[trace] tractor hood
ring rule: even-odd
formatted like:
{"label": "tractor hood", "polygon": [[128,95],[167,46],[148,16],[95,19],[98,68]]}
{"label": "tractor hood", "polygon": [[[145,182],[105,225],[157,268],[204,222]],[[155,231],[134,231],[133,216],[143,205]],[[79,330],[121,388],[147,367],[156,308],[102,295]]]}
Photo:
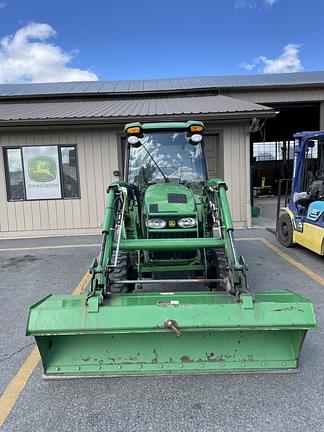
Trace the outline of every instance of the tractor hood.
{"label": "tractor hood", "polygon": [[182,184],[164,183],[160,183],[149,186],[146,191],[144,201],[146,210],[148,214],[157,213],[166,213],[184,215],[194,214],[197,211],[196,204],[192,191],[186,186]]}

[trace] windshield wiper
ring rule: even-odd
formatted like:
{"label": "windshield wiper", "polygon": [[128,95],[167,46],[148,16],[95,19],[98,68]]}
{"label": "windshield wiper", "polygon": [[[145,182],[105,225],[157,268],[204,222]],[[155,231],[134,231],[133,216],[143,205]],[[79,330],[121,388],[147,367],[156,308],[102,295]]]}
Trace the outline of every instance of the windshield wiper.
{"label": "windshield wiper", "polygon": [[142,145],[145,150],[155,165],[156,166],[163,177],[166,183],[169,182],[169,179],[162,170],[154,159],[150,152],[148,150],[142,142]]}

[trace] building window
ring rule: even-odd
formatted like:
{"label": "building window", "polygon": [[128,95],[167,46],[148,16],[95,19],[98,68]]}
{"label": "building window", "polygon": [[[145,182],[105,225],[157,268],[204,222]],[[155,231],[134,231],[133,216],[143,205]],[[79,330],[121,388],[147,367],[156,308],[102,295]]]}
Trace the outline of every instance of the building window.
{"label": "building window", "polygon": [[25,199],[25,194],[22,163],[21,153],[21,149],[17,148],[11,148],[9,149],[5,149],[6,155],[6,162],[7,160],[6,168],[7,190],[8,200],[18,200]]}
{"label": "building window", "polygon": [[7,189],[7,196],[9,201],[26,200],[61,199],[80,198],[77,163],[77,154],[75,145],[65,146],[27,146],[11,148],[4,148],[5,169]]}
{"label": "building window", "polygon": [[79,197],[79,189],[77,168],[76,151],[76,146],[67,146],[65,147],[60,147],[60,155],[62,171],[62,180],[63,198],[72,198]]}

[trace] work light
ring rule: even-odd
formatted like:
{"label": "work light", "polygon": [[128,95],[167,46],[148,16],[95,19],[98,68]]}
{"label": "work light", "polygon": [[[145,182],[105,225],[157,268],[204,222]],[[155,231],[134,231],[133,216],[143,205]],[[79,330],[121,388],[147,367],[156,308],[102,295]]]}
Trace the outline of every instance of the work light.
{"label": "work light", "polygon": [[162,229],[166,227],[167,223],[164,219],[157,218],[147,219],[147,226],[152,229]]}
{"label": "work light", "polygon": [[190,137],[190,141],[195,144],[197,144],[201,142],[203,137],[202,136],[201,134],[194,134]]}
{"label": "work light", "polygon": [[192,228],[196,226],[196,219],[192,217],[185,217],[183,218],[182,218],[177,222],[179,227],[184,228]]}

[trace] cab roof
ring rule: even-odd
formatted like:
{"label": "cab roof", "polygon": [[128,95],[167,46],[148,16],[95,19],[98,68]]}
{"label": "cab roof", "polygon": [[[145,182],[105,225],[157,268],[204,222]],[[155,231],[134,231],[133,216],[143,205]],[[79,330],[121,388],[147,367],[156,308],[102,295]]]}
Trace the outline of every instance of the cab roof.
{"label": "cab roof", "polygon": [[294,134],[294,138],[310,139],[311,138],[324,138],[324,130],[320,130],[322,131],[307,131],[299,132]]}
{"label": "cab roof", "polygon": [[194,125],[198,125],[204,127],[204,125],[201,121],[190,120],[186,122],[165,122],[147,123],[135,122],[126,124],[124,128],[124,133],[126,133],[128,128],[133,127],[140,127],[143,131],[148,130],[185,130],[189,128],[190,126]]}

